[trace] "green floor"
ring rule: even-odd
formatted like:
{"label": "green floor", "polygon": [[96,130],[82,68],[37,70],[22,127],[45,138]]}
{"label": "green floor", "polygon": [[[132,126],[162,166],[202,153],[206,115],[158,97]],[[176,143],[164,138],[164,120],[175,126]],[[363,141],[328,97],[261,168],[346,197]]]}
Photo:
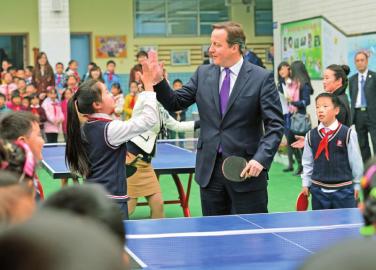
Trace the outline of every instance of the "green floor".
{"label": "green floor", "polygon": [[[277,212],[294,211],[296,198],[301,189],[301,184],[300,177],[293,176],[292,173],[282,173],[283,165],[277,163],[273,163],[270,173],[270,178],[268,187],[269,197],[269,212]],[[43,169],[39,169],[38,174],[42,182],[46,197],[60,189],[60,180],[53,180]],[[178,194],[175,185],[171,177],[167,176],[163,176],[160,180],[164,199],[178,199]],[[191,214],[193,216],[202,216],[201,211],[198,185],[194,182],[192,186],[191,196],[189,202]],[[165,205],[165,209],[166,217],[181,217],[183,216],[180,205]],[[138,207],[135,212],[131,217],[133,219],[149,218],[149,207]],[[187,176],[182,176],[183,180],[183,184],[186,188]]]}

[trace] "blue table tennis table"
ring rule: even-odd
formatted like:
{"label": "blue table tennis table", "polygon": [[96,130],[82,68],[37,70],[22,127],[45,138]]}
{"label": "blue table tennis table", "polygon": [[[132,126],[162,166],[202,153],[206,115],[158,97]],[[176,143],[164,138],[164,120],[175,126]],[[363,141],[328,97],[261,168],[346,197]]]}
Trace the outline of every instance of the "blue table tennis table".
{"label": "blue table tennis table", "polygon": [[[157,142],[157,149],[155,158],[152,160],[152,164],[158,177],[161,175],[171,175],[177,188],[179,196],[178,200],[168,200],[163,203],[168,204],[180,204],[182,208],[184,216],[188,217],[190,216],[189,199],[195,166],[196,154],[195,152],[175,145],[166,141],[166,142]],[[54,179],[67,178],[71,178],[72,175],[65,162],[65,144],[45,144],[43,150],[43,158],[42,165]],[[188,174],[189,176],[186,191],[184,188],[182,182],[179,177],[179,174]],[[144,201],[137,205],[148,205]]]}
{"label": "blue table tennis table", "polygon": [[264,270],[275,269],[281,270],[288,269],[296,269],[311,255],[344,239],[360,237],[359,229],[363,221],[359,209],[349,209],[261,214],[205,217],[197,218],[175,218],[156,220],[134,220],[125,221],[127,244],[126,250],[138,264],[139,268],[154,269],[178,269],[182,270],[211,269],[244,269],[251,270],[260,269]]}

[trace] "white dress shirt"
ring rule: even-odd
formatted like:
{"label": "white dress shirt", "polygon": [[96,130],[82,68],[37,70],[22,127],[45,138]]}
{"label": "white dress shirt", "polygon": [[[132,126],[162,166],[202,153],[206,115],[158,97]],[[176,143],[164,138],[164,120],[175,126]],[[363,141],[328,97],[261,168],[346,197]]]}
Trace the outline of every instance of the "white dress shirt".
{"label": "white dress shirt", "polygon": [[[229,95],[231,95],[232,90],[234,86],[239,73],[242,66],[244,60],[242,56],[239,61],[234,65],[230,67],[229,66],[230,72],[230,90]],[[219,92],[221,89],[221,87],[224,79],[226,75],[226,72],[223,70],[226,68],[222,67],[221,68],[220,80],[219,85]]]}

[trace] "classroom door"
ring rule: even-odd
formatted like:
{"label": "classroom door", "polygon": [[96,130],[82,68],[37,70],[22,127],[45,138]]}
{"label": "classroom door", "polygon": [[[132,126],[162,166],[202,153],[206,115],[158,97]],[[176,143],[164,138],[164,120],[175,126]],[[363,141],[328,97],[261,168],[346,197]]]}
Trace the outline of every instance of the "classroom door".
{"label": "classroom door", "polygon": [[81,78],[87,71],[87,66],[91,61],[91,53],[90,38],[90,34],[72,34],[70,35],[71,43],[71,59],[73,59],[77,61],[79,66],[78,67],[78,71]]}

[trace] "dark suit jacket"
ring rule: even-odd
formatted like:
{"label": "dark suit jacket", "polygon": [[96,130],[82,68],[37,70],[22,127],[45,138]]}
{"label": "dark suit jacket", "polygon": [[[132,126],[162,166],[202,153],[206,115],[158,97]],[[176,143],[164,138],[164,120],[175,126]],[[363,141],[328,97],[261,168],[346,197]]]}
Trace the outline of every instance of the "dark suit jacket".
{"label": "dark suit jacket", "polygon": [[[376,125],[376,73],[372,71],[368,70],[368,72],[365,83],[365,93],[367,104],[367,109],[368,113],[371,117],[369,118],[372,125]],[[353,121],[354,124],[355,112],[355,106],[358,93],[358,73],[350,77],[349,82],[349,87],[351,103],[351,109]]]}
{"label": "dark suit jacket", "polygon": [[266,188],[267,173],[278,147],[283,134],[283,116],[278,92],[272,74],[264,69],[245,61],[244,61],[230,96],[226,112],[222,118],[220,111],[219,93],[220,67],[213,64],[199,66],[189,82],[180,90],[172,91],[165,79],[154,87],[157,94],[157,98],[167,110],[174,111],[181,110],[196,102],[199,111],[201,128],[197,148],[196,171],[196,180],[201,187],[206,187],[210,180],[215,163],[218,149],[221,144],[224,157],[234,155],[245,157],[247,160],[254,159],[263,165],[266,169],[257,177],[241,183],[232,183],[234,190],[241,192]]}

